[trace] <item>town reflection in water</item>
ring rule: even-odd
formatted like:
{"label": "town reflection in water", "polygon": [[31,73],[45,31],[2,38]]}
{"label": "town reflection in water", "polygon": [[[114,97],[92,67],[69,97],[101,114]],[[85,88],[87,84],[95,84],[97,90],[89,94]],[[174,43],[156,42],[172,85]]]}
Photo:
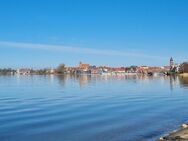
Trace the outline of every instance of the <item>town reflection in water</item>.
{"label": "town reflection in water", "polygon": [[188,77],[178,76],[177,75],[171,76],[155,76],[137,75],[113,75],[115,76],[107,75],[56,75],[58,76],[54,76],[53,77],[54,80],[54,77],[57,77],[58,80],[60,85],[64,87],[65,86],[69,83],[74,82],[80,86],[80,88],[82,88],[86,87],[91,84],[93,85],[94,84],[98,82],[105,82],[117,80],[125,81],[127,80],[131,80],[135,82],[142,82],[140,81],[146,82],[154,80],[161,80],[164,82],[169,84],[171,90],[173,90],[175,86],[186,87],[188,88]]}

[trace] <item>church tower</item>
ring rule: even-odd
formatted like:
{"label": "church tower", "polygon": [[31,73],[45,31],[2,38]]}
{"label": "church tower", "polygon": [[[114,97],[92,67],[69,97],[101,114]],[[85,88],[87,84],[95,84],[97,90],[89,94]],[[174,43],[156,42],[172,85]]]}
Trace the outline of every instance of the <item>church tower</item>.
{"label": "church tower", "polygon": [[170,59],[170,67],[173,68],[174,66],[174,61],[172,57]]}

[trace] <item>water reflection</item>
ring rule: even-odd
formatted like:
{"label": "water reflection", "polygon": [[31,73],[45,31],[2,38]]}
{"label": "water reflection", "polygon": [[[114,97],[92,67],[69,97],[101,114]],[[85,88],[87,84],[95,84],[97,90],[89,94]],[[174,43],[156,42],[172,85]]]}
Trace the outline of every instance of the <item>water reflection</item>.
{"label": "water reflection", "polygon": [[188,87],[188,77],[179,76],[178,79],[179,79],[179,83],[181,87]]}
{"label": "water reflection", "polygon": [[[0,141],[39,141],[43,140],[48,141],[75,141],[102,141],[106,140],[108,141],[127,140],[131,141],[150,140],[154,140],[167,133],[175,129],[188,120],[188,107],[187,103],[188,99],[188,89],[183,89],[188,87],[188,77],[174,76],[155,76],[133,75],[120,75],[114,76],[102,75],[50,75],[48,76],[39,75],[35,76],[0,76],[1,99],[0,108]],[[170,90],[173,90],[173,96],[172,94]]]}
{"label": "water reflection", "polygon": [[117,76],[106,75],[100,76],[102,75],[57,75],[56,78],[57,76],[60,85],[64,87],[67,85],[65,84],[71,82],[75,81],[74,82],[79,84],[80,88],[82,88],[86,87],[91,84],[93,85],[97,83],[98,82],[108,82],[116,80],[125,81],[130,80],[128,81],[132,81],[136,83],[138,82],[142,82],[144,83],[148,82],[148,83],[153,80],[160,80],[165,83],[169,83],[170,87],[170,90],[173,91],[174,87],[178,86],[183,87],[188,87],[188,77],[184,77],[175,75],[171,76],[155,76],[137,75],[115,75]]}
{"label": "water reflection", "polygon": [[169,76],[170,88],[171,91],[173,91],[175,85],[177,85],[178,77],[175,75],[171,76]]}
{"label": "water reflection", "polygon": [[59,81],[60,85],[62,85],[64,87],[66,83],[67,77],[67,75],[58,75],[57,77]]}
{"label": "water reflection", "polygon": [[179,75],[175,75],[167,77],[169,80],[170,86],[170,88],[173,92],[174,87],[180,86],[181,87],[188,87],[188,77],[178,76]]}

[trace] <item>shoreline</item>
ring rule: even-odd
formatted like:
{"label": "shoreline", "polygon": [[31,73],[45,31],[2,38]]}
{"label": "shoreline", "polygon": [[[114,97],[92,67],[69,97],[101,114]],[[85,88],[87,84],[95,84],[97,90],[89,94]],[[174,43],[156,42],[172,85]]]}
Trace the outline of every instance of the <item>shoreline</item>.
{"label": "shoreline", "polygon": [[175,130],[164,136],[159,138],[157,141],[188,141],[188,124],[182,124],[181,127]]}
{"label": "shoreline", "polygon": [[179,76],[186,77],[188,77],[188,73],[183,73],[179,74]]}
{"label": "shoreline", "polygon": [[162,73],[152,74],[136,73],[101,73],[103,74],[97,73],[35,73],[21,74],[15,73],[1,74],[0,72],[0,76],[29,76],[38,75],[42,76],[43,74],[43,76],[52,75],[56,76],[63,75],[73,75],[82,76],[86,75],[90,76],[94,75],[107,76],[142,76],[140,75],[145,76],[155,76],[153,77],[158,76],[175,76],[184,77],[188,77],[188,73],[174,74],[169,75]]}

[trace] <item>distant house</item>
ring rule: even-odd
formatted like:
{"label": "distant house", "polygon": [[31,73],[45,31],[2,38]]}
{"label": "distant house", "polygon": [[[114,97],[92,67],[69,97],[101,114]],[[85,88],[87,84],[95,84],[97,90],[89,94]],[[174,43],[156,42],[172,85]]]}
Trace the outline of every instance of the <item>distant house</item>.
{"label": "distant house", "polygon": [[112,69],[114,73],[125,73],[125,68],[114,68]]}
{"label": "distant house", "polygon": [[90,71],[92,69],[97,69],[97,67],[95,66],[89,66]]}
{"label": "distant house", "polygon": [[30,69],[19,69],[15,72],[18,74],[23,75],[28,75],[32,72],[31,71]]}
{"label": "distant house", "polygon": [[163,69],[168,72],[170,70],[170,66],[164,66]]}
{"label": "distant house", "polygon": [[78,70],[80,69],[77,67],[67,67],[66,69],[66,73],[73,74],[75,74],[77,71]]}
{"label": "distant house", "polygon": [[161,67],[149,67],[148,72],[162,72],[163,70],[163,68]]}
{"label": "distant house", "polygon": [[95,69],[91,69],[91,74],[101,74],[102,72],[102,70],[98,68],[93,68]]}
{"label": "distant house", "polygon": [[50,73],[52,74],[56,71],[54,69],[50,69]]}
{"label": "distant house", "polygon": [[126,72],[129,73],[134,73],[138,72],[139,68],[136,66],[131,66],[127,68],[126,67]]}
{"label": "distant house", "polygon": [[108,68],[102,68],[102,71],[105,72],[109,72],[111,70]]}
{"label": "distant house", "polygon": [[138,67],[138,72],[141,73],[147,73],[149,69],[149,67],[147,66],[142,66]]}
{"label": "distant house", "polygon": [[47,68],[49,69],[44,69],[43,72],[43,74],[54,74],[55,72],[56,71],[52,68]]}

